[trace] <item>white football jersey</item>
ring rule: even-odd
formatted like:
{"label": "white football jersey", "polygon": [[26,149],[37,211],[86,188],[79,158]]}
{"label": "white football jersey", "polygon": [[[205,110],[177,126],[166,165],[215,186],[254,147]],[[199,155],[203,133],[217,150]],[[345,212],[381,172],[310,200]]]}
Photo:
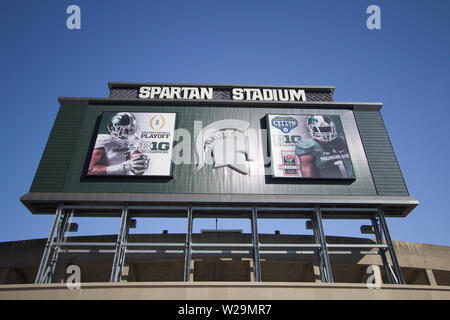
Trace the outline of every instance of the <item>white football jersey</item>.
{"label": "white football jersey", "polygon": [[125,141],[122,140],[109,134],[98,134],[94,149],[103,148],[105,151],[106,162],[105,165],[109,166],[119,164],[129,160],[130,156],[133,151],[137,150],[138,144],[138,137],[134,136],[130,137]]}

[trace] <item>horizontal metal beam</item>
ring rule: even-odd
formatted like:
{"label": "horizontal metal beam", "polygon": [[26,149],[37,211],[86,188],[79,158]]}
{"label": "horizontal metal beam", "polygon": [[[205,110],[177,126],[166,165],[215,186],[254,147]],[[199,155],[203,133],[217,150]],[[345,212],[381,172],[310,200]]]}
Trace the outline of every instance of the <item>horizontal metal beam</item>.
{"label": "horizontal metal beam", "polygon": [[[207,254],[230,255],[228,254],[237,255],[250,255],[252,250],[192,250],[192,254]],[[131,250],[127,249],[126,252],[128,254],[184,254],[184,250],[174,250],[158,249],[136,250]],[[296,255],[315,254],[315,251],[293,250],[261,250],[259,255],[276,255],[280,254],[289,255]],[[109,253],[115,253],[115,250],[109,249],[67,249],[59,252],[62,254],[67,253],[98,253],[102,254]],[[359,251],[359,253],[355,253],[354,251],[329,251],[328,253],[331,255],[353,255],[357,254],[364,255],[377,255],[379,252],[367,251]]]}
{"label": "horizontal metal beam", "polygon": [[191,250],[191,253],[194,254],[240,254],[251,254],[251,250]]}
{"label": "horizontal metal beam", "polygon": [[289,212],[310,212],[314,211],[314,208],[302,207],[295,208],[287,207],[258,207],[255,209],[259,212],[270,211]]}
{"label": "horizontal metal beam", "polygon": [[207,207],[199,206],[195,206],[191,208],[194,211],[251,211],[252,209],[252,207],[232,207],[228,206],[216,207],[205,206]]}
{"label": "horizontal metal beam", "polygon": [[[156,210],[179,211],[187,211],[187,206],[142,205],[129,205],[128,210]],[[196,206],[191,208],[195,211],[251,211],[253,207],[249,206],[234,207],[230,206]],[[63,205],[62,209],[73,209],[90,210],[94,209],[109,210],[121,210],[124,205],[98,205],[95,204],[91,205]],[[315,207],[303,207],[257,207],[256,210],[260,212],[272,211],[279,212],[313,212]],[[323,212],[331,211],[336,212],[377,212],[377,208],[368,208],[340,207],[338,208],[320,207]]]}
{"label": "horizontal metal beam", "polygon": [[316,252],[314,251],[293,250],[280,251],[276,250],[275,251],[267,250],[263,250],[265,251],[260,251],[260,255],[274,255],[278,254],[291,255],[299,255],[312,254],[316,254]]}
{"label": "horizontal metal beam", "polygon": [[[88,246],[99,247],[110,246],[115,246],[115,243],[107,242],[59,242],[52,245],[55,246],[65,247]],[[387,244],[326,244],[327,248],[388,248]],[[182,247],[186,244],[182,243],[128,243],[123,243],[123,246],[132,247]],[[193,248],[194,247],[252,247],[252,244],[240,243],[192,243]],[[273,247],[280,248],[284,247],[297,248],[320,248],[320,244],[286,244],[260,243],[260,247]]]}
{"label": "horizontal metal beam", "polygon": [[130,210],[170,210],[187,211],[187,206],[155,206],[149,205],[143,206],[135,205],[131,205],[127,207]]}
{"label": "horizontal metal beam", "polygon": [[121,210],[123,207],[123,205],[62,205],[63,209],[85,209],[83,210],[90,209],[94,209],[113,210]]}
{"label": "horizontal metal beam", "polygon": [[[316,254],[316,251],[293,250],[278,250],[272,251],[266,250],[264,251],[260,251],[260,254],[278,254],[295,255],[312,254]],[[331,255],[356,255],[354,254],[363,255],[377,255],[378,253],[379,252],[363,251],[359,251],[359,253],[355,253],[354,251],[329,251],[328,254]]]}
{"label": "horizontal metal beam", "polygon": [[[66,247],[71,247],[90,246],[94,247],[115,246],[115,243],[107,242],[58,242],[51,245],[55,246]],[[387,244],[326,244],[327,248],[388,248]],[[123,243],[123,246],[132,247],[184,247],[185,243],[128,243]],[[240,243],[192,243],[193,248],[194,247],[252,247],[252,244]],[[276,244],[260,243],[260,247],[272,247],[281,248],[285,247],[294,248],[321,248],[320,244]]]}
{"label": "horizontal metal beam", "polygon": [[126,242],[128,243],[124,243],[123,246],[132,247],[157,247],[155,246],[164,247],[162,246],[169,247],[183,247],[186,245],[183,243],[134,243]]}
{"label": "horizontal metal beam", "polygon": [[[59,243],[54,243],[53,246],[69,247],[80,246],[89,246],[98,247],[109,246],[113,246],[117,245],[115,243],[105,242],[63,242]],[[142,246],[146,247],[157,246],[166,246],[183,247],[185,243],[124,243],[123,246],[133,247],[134,246]]]}
{"label": "horizontal metal beam", "polygon": [[[192,250],[192,254],[238,254],[236,255],[245,254],[250,254],[252,250],[196,250]],[[296,254],[300,255],[303,254],[315,254],[315,251],[293,250],[265,250],[260,252],[260,254],[285,254],[289,255]],[[356,253],[353,251],[329,251],[328,253],[331,255],[345,255],[343,254],[351,255]],[[376,252],[364,251],[360,251],[359,254],[371,254],[375,255],[379,253]]]}
{"label": "horizontal metal beam", "polygon": [[328,251],[328,254],[331,255],[356,255],[354,254],[361,255],[376,255],[380,254],[378,252],[370,251],[353,251],[350,250],[346,251]]}
{"label": "horizontal metal beam", "polygon": [[[189,203],[198,206],[203,203],[206,206],[218,206],[231,204],[249,207],[253,205],[260,207],[265,205],[273,207],[281,205],[291,207],[297,206],[304,207],[311,207],[315,205],[326,206],[351,207],[355,208],[357,207],[382,206],[390,208],[389,212],[390,216],[406,216],[412,209],[418,205],[418,201],[408,196],[381,196],[377,195],[363,197],[359,196],[331,195],[288,195],[262,194],[258,195],[252,194],[231,196],[220,194],[174,194],[172,195],[160,193],[95,193],[37,192],[29,192],[21,197],[20,199],[31,212],[37,214],[45,214],[49,213],[54,214],[56,207],[59,203],[69,202],[73,204],[85,205],[92,209],[95,205],[110,204],[115,204],[119,207],[126,203],[137,207],[140,202],[144,205],[152,203],[164,206],[183,206]],[[72,205],[65,204],[70,208]]]}
{"label": "horizontal metal beam", "polygon": [[117,245],[115,243],[107,242],[60,242],[52,244],[55,246],[67,247],[82,246],[113,246]]}
{"label": "horizontal metal beam", "polygon": [[[165,253],[172,254],[184,254],[184,250],[171,250],[159,249],[155,249],[153,250],[126,250],[127,255],[128,254],[167,254]],[[70,249],[66,250],[60,252],[62,253],[115,253],[115,250],[101,249]]]}
{"label": "horizontal metal beam", "polygon": [[184,250],[167,250],[163,249],[149,250],[128,250],[127,248],[126,253],[129,254],[184,254]]}
{"label": "horizontal metal beam", "polygon": [[302,248],[319,248],[322,246],[319,244],[262,244],[261,242],[260,247],[285,247]]}
{"label": "horizontal metal beam", "polygon": [[253,247],[253,244],[235,243],[192,243],[191,246],[202,247]]}
{"label": "horizontal metal beam", "polygon": [[388,246],[384,244],[326,244],[327,248],[388,248]]}
{"label": "horizontal metal beam", "polygon": [[[183,206],[175,206],[147,205],[131,205],[127,208],[133,210],[176,210],[183,211],[187,210],[187,207]],[[121,210],[123,207],[123,205],[96,205],[92,204],[94,205],[62,205],[63,209],[98,209],[109,210],[107,209],[116,210]]]}
{"label": "horizontal metal beam", "polygon": [[321,211],[324,212],[330,211],[337,212],[377,212],[377,209],[375,208],[333,208],[321,207]]}
{"label": "horizontal metal beam", "polygon": [[[257,207],[257,210],[261,212],[268,211],[280,211],[288,212],[292,211],[297,212],[312,212],[316,209],[313,207],[300,207],[296,208],[288,207],[285,208],[281,207]],[[325,207],[321,207],[321,211],[326,212],[326,211],[341,212],[377,212],[377,208],[356,208],[348,207],[350,208],[342,207],[337,208]]]}
{"label": "horizontal metal beam", "polygon": [[115,252],[115,250],[111,249],[66,249],[59,252],[63,254],[66,253],[105,253],[109,253],[114,254]]}

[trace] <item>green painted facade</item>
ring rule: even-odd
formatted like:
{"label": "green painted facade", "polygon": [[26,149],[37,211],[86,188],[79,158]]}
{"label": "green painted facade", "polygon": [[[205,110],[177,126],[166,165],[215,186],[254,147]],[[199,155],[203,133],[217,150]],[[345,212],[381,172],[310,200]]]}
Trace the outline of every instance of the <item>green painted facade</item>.
{"label": "green painted facade", "polygon": [[380,112],[368,111],[356,111],[354,113],[362,139],[374,182],[375,183],[378,195],[387,196],[409,196],[409,194],[393,149],[382,118]]}
{"label": "green painted facade", "polygon": [[[323,108],[317,109],[294,107],[253,106],[187,105],[129,105],[125,104],[121,105],[89,105],[80,101],[79,105],[62,106],[57,116],[41,161],[29,192],[96,193],[168,193],[222,194],[293,195],[357,195],[365,196],[388,195],[409,195],[407,190],[379,111],[354,111],[347,109]],[[212,165],[207,165],[198,171],[193,171],[194,139],[194,125],[196,121],[202,121],[202,128],[217,120],[230,119],[239,119],[249,122],[251,128],[264,129],[266,125],[266,114],[318,114],[339,115],[343,125],[356,177],[354,182],[306,181],[299,179],[289,181],[272,179],[267,146],[267,135],[264,130],[259,138],[258,152],[255,161],[250,162],[250,175],[243,175],[228,168],[212,169]],[[139,177],[87,177],[86,173],[101,116],[103,111],[156,112],[177,112],[177,128],[184,128],[190,135],[190,141],[179,141],[175,143],[175,154],[179,143],[191,146],[191,164],[173,164],[173,178]]]}

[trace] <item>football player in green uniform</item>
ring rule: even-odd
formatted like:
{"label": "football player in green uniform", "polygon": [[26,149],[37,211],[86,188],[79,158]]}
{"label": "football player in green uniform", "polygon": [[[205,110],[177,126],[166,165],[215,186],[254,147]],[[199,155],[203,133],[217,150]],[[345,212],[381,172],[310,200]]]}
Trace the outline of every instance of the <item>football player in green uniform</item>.
{"label": "football player in green uniform", "polygon": [[312,139],[302,139],[297,142],[295,151],[300,161],[300,169],[303,177],[318,178],[355,178],[348,149],[344,137],[337,135],[336,126],[330,116],[315,115],[307,117],[307,123]]}

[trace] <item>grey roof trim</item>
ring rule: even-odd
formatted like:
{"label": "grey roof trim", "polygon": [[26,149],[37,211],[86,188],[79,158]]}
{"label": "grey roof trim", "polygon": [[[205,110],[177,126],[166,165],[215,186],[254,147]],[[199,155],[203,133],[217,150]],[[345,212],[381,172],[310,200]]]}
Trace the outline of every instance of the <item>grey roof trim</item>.
{"label": "grey roof trim", "polygon": [[61,106],[75,106],[74,102],[94,104],[109,104],[152,105],[181,105],[185,106],[194,105],[221,105],[240,106],[244,105],[248,106],[263,107],[269,106],[276,107],[304,107],[308,106],[315,107],[322,107],[333,109],[348,109],[362,111],[380,111],[383,104],[380,102],[336,102],[332,101],[328,102],[320,102],[312,101],[298,102],[250,101],[217,100],[188,100],[184,99],[170,100],[150,100],[144,99],[140,100],[136,99],[131,100],[106,98],[72,97],[59,97],[58,100]]}
{"label": "grey roof trim", "polygon": [[61,202],[82,203],[84,204],[89,203],[135,203],[182,204],[230,204],[237,205],[248,204],[267,205],[271,204],[280,205],[335,205],[358,206],[366,205],[375,206],[398,206],[403,208],[397,216],[405,216],[420,203],[416,200],[406,196],[353,196],[337,195],[333,196],[313,195],[262,195],[228,194],[170,194],[126,193],[48,193],[30,192],[21,197],[21,200],[32,213],[36,213],[33,203],[57,203]]}

